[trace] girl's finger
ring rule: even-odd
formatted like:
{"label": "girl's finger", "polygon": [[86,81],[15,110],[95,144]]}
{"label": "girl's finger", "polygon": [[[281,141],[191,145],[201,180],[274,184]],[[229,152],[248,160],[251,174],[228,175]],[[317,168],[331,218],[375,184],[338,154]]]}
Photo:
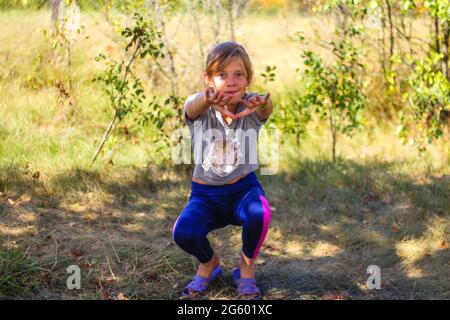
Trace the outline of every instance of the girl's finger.
{"label": "girl's finger", "polygon": [[227,104],[234,98],[231,96],[227,97],[225,100],[225,104]]}
{"label": "girl's finger", "polygon": [[218,91],[214,92],[213,100],[214,99],[218,99],[221,94],[221,92],[219,91]]}
{"label": "girl's finger", "polygon": [[219,102],[218,105],[223,106],[224,106],[232,100],[227,97],[223,97]]}
{"label": "girl's finger", "polygon": [[218,95],[216,99],[215,100],[216,103],[219,104],[220,104],[221,101],[223,97],[223,94],[220,92],[218,92]]}
{"label": "girl's finger", "polygon": [[205,97],[206,101],[209,101],[210,97],[210,89],[211,88],[207,87],[204,92]]}
{"label": "girl's finger", "polygon": [[251,113],[252,113],[256,111],[256,109],[250,109],[248,108],[243,111],[235,115],[235,119],[236,119],[246,116]]}
{"label": "girl's finger", "polygon": [[222,106],[216,106],[215,109],[222,113],[224,115],[233,119],[236,119],[236,115],[231,112]]}
{"label": "girl's finger", "polygon": [[238,101],[246,106],[246,107],[251,108],[254,106],[247,100],[241,99]]}
{"label": "girl's finger", "polygon": [[252,98],[254,99],[249,99],[249,101],[251,105],[250,109],[251,107],[252,109],[255,108],[259,107],[262,104],[256,99],[258,98]]}
{"label": "girl's finger", "polygon": [[209,88],[207,89],[208,91],[208,98],[211,103],[213,103],[216,98],[217,94],[217,92],[214,92],[213,88]]}
{"label": "girl's finger", "polygon": [[228,103],[231,99],[228,99],[230,98],[224,95],[222,95],[220,101],[219,99],[219,103],[220,105],[224,105]]}
{"label": "girl's finger", "polygon": [[269,91],[264,99],[264,100],[266,104],[269,100],[271,93],[270,95]]}

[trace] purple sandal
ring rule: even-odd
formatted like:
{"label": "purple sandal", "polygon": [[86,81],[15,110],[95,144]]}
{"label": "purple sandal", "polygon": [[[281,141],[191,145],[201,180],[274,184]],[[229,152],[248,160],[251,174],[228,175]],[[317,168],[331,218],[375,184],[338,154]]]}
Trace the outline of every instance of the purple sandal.
{"label": "purple sandal", "polygon": [[201,297],[205,293],[207,289],[209,284],[220,275],[222,271],[219,264],[212,272],[209,278],[198,276],[194,276],[192,281],[186,286],[182,292],[181,299],[189,299]]}
{"label": "purple sandal", "polygon": [[261,290],[256,286],[256,278],[240,278],[240,269],[238,268],[233,270],[232,275],[237,288],[239,294],[238,299],[241,300],[261,300],[262,296]]}

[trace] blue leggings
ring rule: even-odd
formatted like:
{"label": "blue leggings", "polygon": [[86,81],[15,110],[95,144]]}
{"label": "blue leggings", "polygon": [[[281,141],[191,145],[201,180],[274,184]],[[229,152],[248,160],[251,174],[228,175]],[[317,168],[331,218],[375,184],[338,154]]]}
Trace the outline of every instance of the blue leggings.
{"label": "blue leggings", "polygon": [[188,202],[173,226],[173,235],[175,243],[188,253],[194,256],[202,263],[210,261],[213,255],[213,251],[207,238],[207,234],[214,229],[219,229],[229,225],[242,226],[242,251],[247,257],[252,259],[256,258],[267,233],[270,220],[270,207],[267,201],[262,187],[258,181],[256,174],[252,172],[235,183],[221,186],[199,184],[192,181],[192,191]]}

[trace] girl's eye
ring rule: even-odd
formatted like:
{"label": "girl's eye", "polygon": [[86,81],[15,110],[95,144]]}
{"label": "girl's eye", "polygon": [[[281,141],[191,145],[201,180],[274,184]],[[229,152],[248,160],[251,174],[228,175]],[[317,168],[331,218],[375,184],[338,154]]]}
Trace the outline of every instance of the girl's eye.
{"label": "girl's eye", "polygon": [[219,76],[219,77],[224,78],[226,75],[224,73],[220,73]]}

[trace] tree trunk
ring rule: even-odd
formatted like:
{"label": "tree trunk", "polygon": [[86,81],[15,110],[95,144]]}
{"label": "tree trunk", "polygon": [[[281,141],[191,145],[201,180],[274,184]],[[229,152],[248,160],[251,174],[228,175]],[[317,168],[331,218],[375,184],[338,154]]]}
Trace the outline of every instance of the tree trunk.
{"label": "tree trunk", "polygon": [[394,49],[395,44],[394,31],[394,26],[392,14],[392,9],[391,4],[389,0],[385,0],[385,1],[387,8],[389,22],[390,38],[390,50],[389,63],[391,63],[391,59],[394,54],[394,53],[395,47]]}
{"label": "tree trunk", "polygon": [[117,116],[116,110],[114,110],[113,113],[112,118],[109,124],[99,145],[97,148],[91,161],[91,165],[95,162],[104,145],[110,134],[114,128],[116,124]]}
{"label": "tree trunk", "polygon": [[332,130],[332,159],[334,164],[336,161],[336,149],[337,137],[336,132]]}
{"label": "tree trunk", "polygon": [[216,20],[213,26],[214,41],[217,45],[219,41],[221,22],[221,5],[220,0],[216,0],[215,3],[215,16]]}
{"label": "tree trunk", "polygon": [[444,63],[446,71],[445,76],[446,74],[446,78],[450,81],[450,71],[449,67],[450,51],[450,21],[447,21],[446,27],[444,35],[444,42],[445,48],[444,59]]}
{"label": "tree trunk", "polygon": [[337,10],[335,10],[335,24],[340,36],[341,41],[346,39],[346,37],[348,33],[347,22],[348,24],[348,11],[345,5],[341,1],[338,6]]}
{"label": "tree trunk", "polygon": [[384,6],[380,6],[381,10],[382,10],[381,14],[382,16],[381,20],[382,30],[382,39],[380,39],[381,49],[381,65],[384,77],[387,83],[387,77],[386,58],[386,41],[385,43],[386,35],[386,28],[385,11]]}
{"label": "tree trunk", "polygon": [[336,160],[336,151],[337,135],[334,121],[331,108],[330,106],[329,111],[329,123],[330,131],[332,142],[332,160],[334,164]]}
{"label": "tree trunk", "polygon": [[159,23],[159,27],[162,35],[162,39],[164,44],[164,48],[166,52],[165,54],[165,58],[167,66],[171,75],[170,80],[171,85],[172,95],[178,96],[178,76],[175,68],[175,64],[172,51],[171,51],[167,35],[164,17],[165,19],[163,10],[160,6],[158,0],[153,2],[154,8],[154,17],[155,23]]}
{"label": "tree trunk", "polygon": [[233,7],[234,0],[228,0],[228,4],[227,9],[228,17],[230,28],[230,34],[232,41],[236,41],[235,37],[234,26]]}
{"label": "tree trunk", "polygon": [[199,60],[200,64],[200,71],[203,67],[203,63],[205,56],[203,41],[201,30],[194,2],[194,0],[190,0],[189,3],[193,20],[194,26],[194,31],[196,35],[198,44],[199,46],[199,52],[200,56]]}
{"label": "tree trunk", "polygon": [[59,9],[60,9],[61,0],[51,0],[52,11],[51,18],[52,23],[54,30],[58,30],[59,28],[59,15],[61,14]]}
{"label": "tree trunk", "polygon": [[402,14],[400,18],[402,30],[399,34],[403,36],[404,39],[408,41],[409,51],[410,55],[412,56],[414,55],[414,51],[412,47],[412,41],[411,43],[412,33],[412,21],[409,22],[409,33],[406,29],[405,19],[405,15]]}
{"label": "tree trunk", "polygon": [[434,17],[435,39],[435,50],[437,54],[441,53],[440,42],[440,38],[439,40],[440,35],[439,24],[439,18],[437,15]]}

